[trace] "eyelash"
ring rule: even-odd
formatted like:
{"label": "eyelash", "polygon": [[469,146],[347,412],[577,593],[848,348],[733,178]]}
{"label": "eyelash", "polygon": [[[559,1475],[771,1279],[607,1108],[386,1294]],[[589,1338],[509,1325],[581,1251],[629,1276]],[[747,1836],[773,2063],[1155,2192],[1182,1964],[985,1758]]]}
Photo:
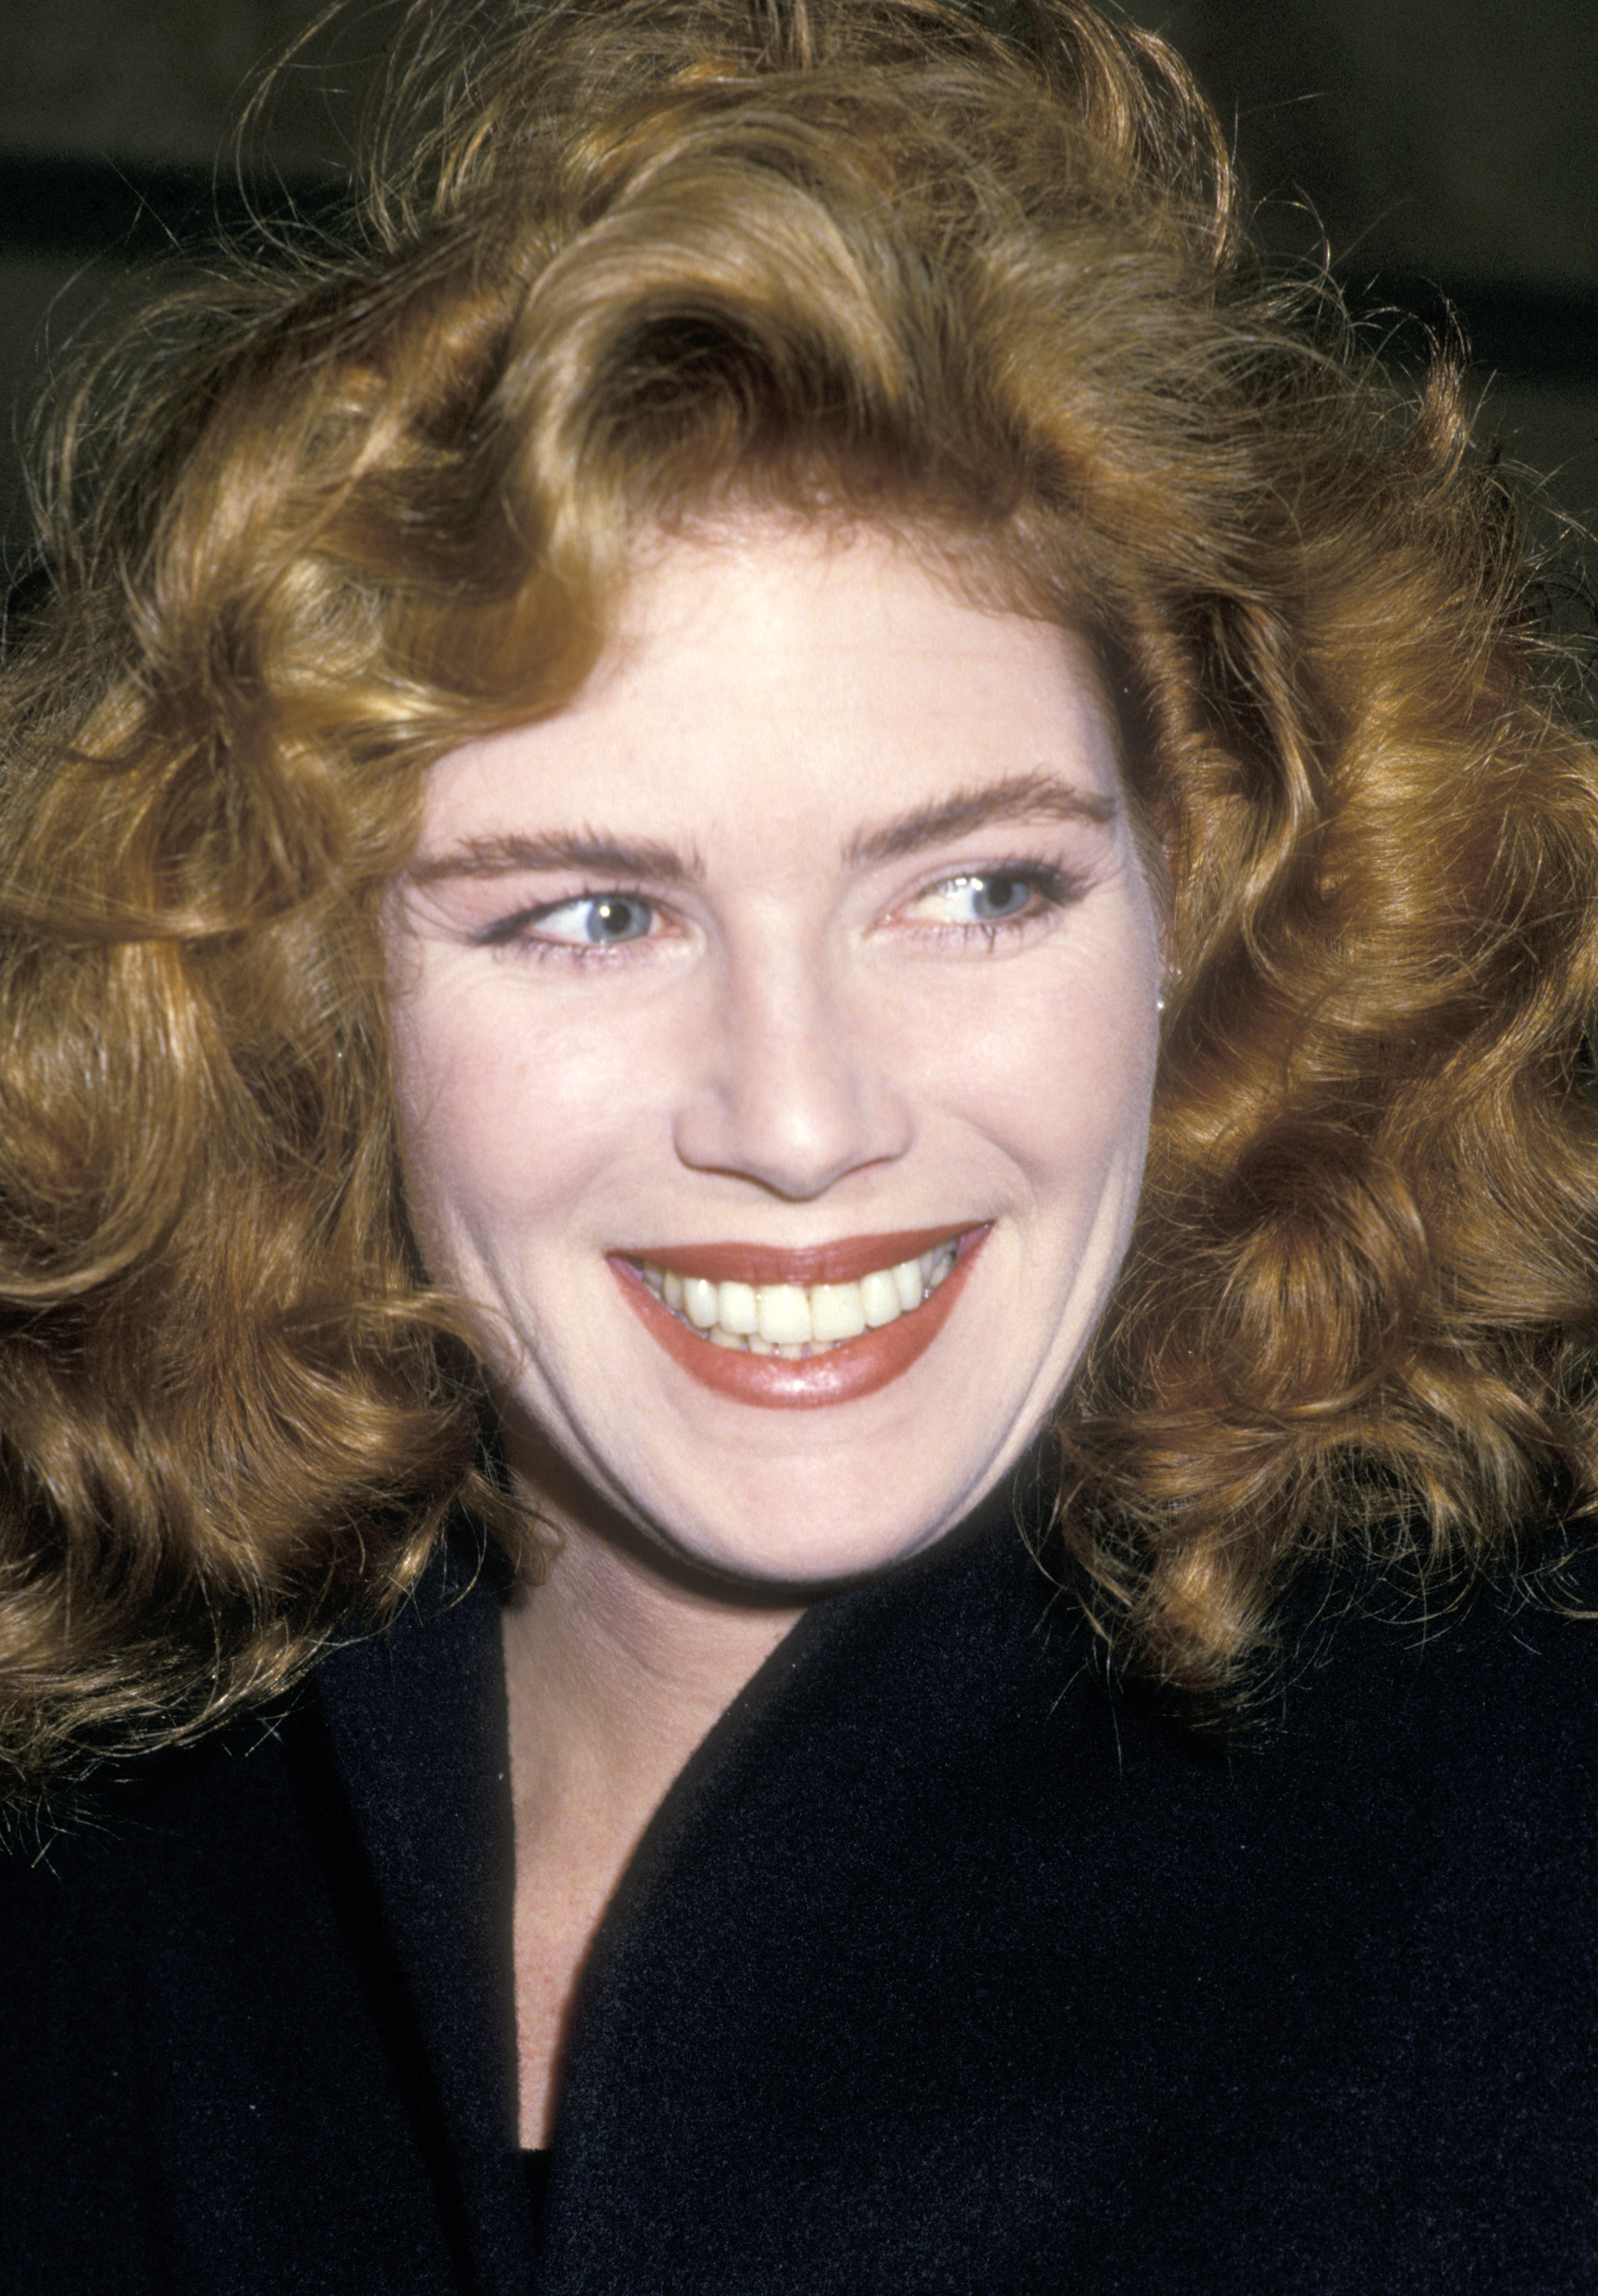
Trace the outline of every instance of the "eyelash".
{"label": "eyelash", "polygon": [[966,945],[981,939],[990,952],[996,952],[1001,941],[1038,929],[1054,914],[1079,900],[1087,889],[1088,879],[1053,865],[1020,861],[958,870],[938,879],[913,896],[906,906],[934,895],[943,888],[983,882],[1013,882],[1028,887],[1034,898],[1024,909],[1010,916],[930,925],[922,929],[940,940],[951,939]]}
{"label": "eyelash", "polygon": [[[946,888],[976,882],[1012,881],[1028,887],[1034,898],[1023,911],[999,918],[928,924],[921,931],[936,940],[970,944],[979,939],[994,953],[1004,940],[1039,928],[1051,915],[1079,900],[1087,887],[1087,878],[1053,865],[1020,861],[954,871],[920,889],[902,906],[909,907]],[[619,883],[583,890],[556,902],[542,903],[516,912],[488,927],[478,936],[479,945],[542,961],[557,960],[582,964],[612,962],[617,952],[632,945],[629,940],[589,944],[542,939],[528,930],[541,919],[589,901],[634,901],[658,915],[659,905],[643,890]]]}
{"label": "eyelash", "polygon": [[553,958],[585,963],[608,960],[615,948],[630,945],[624,941],[609,946],[539,939],[527,929],[562,909],[577,907],[585,902],[632,901],[655,913],[659,905],[644,891],[619,883],[586,889],[554,902],[541,903],[518,911],[486,928],[478,937],[479,945],[541,960]]}

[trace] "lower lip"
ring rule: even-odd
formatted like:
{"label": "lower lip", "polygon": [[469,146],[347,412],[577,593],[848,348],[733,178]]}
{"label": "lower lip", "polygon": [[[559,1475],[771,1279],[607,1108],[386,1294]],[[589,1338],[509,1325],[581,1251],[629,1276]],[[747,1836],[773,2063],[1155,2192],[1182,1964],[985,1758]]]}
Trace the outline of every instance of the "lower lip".
{"label": "lower lip", "polygon": [[926,1351],[945,1324],[989,1230],[984,1226],[963,1237],[954,1267],[939,1286],[918,1307],[889,1324],[815,1356],[794,1360],[720,1348],[691,1331],[651,1292],[629,1260],[610,1260],[629,1306],[668,1355],[701,1385],[740,1403],[767,1408],[811,1408],[848,1402],[873,1393],[902,1376]]}

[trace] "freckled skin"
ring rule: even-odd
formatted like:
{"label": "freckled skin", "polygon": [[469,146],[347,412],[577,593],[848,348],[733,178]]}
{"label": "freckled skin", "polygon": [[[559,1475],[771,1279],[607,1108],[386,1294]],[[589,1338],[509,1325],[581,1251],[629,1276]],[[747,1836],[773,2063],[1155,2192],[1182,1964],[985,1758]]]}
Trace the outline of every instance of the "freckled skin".
{"label": "freckled skin", "polygon": [[[1086,656],[1052,625],[969,605],[892,543],[749,522],[708,542],[665,545],[635,580],[617,641],[578,700],[554,718],[455,750],[431,769],[416,871],[394,901],[392,1012],[406,1189],[430,1267],[478,1307],[514,1461],[531,1459],[533,1427],[656,1550],[773,1587],[857,1573],[918,1549],[961,1518],[1022,1452],[1097,1321],[1126,1246],[1141,1177],[1154,1062],[1159,922],[1119,795],[1112,735]],[[627,1301],[609,1255],[730,1242],[794,1250],[878,1231],[987,1226],[990,1231],[932,1345],[875,1391],[818,1409],[758,1409],[691,1378]],[[880,826],[1030,775],[1070,785],[1097,808],[989,819],[884,855]],[[549,840],[679,856],[688,871],[598,869],[557,857]]]}

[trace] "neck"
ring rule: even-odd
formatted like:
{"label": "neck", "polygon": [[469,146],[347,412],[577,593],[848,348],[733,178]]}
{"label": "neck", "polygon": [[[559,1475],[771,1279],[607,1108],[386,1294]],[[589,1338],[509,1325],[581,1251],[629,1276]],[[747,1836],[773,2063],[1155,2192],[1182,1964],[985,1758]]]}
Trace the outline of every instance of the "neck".
{"label": "neck", "polygon": [[548,1575],[521,1584],[504,1613],[516,1864],[514,1939],[521,2143],[541,2145],[553,2124],[574,1987],[616,1886],[663,1796],[710,1729],[823,1588],[735,1587],[676,1561],[624,1522],[611,1519],[556,1459],[509,1445],[513,1468],[557,1538]]}
{"label": "neck", "polygon": [[520,1587],[506,1610],[504,1647],[518,1794],[537,1803],[559,1800],[580,1779],[590,1808],[642,1805],[642,1824],[701,1741],[783,1637],[806,1606],[788,1599],[752,1603],[653,1570],[637,1554],[583,1526],[568,1522],[561,1528],[557,1553],[542,1584]]}
{"label": "neck", "polygon": [[504,1645],[512,1769],[520,1824],[536,1832],[567,1829],[578,1810],[626,1855],[671,1783],[700,1742],[801,1614],[815,1589],[739,1587],[682,1566],[609,1512],[542,1446],[537,1457],[514,1460],[523,1487],[537,1493],[537,1512],[554,1530],[553,1557],[541,1582],[523,1582],[506,1608]]}

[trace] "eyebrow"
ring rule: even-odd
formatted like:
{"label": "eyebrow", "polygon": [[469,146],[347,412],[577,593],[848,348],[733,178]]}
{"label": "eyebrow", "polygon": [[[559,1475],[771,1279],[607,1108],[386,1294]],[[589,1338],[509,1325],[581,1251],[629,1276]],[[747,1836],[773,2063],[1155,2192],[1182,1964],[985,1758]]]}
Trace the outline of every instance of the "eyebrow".
{"label": "eyebrow", "polygon": [[[1084,791],[1050,775],[1029,774],[955,792],[945,800],[914,809],[858,833],[843,848],[845,865],[859,869],[901,858],[947,840],[1004,822],[1049,820],[1107,825],[1118,816],[1115,799]],[[476,837],[411,865],[411,882],[424,887],[451,877],[486,879],[518,873],[574,869],[614,878],[634,877],[657,883],[686,884],[702,881],[705,865],[696,852],[685,855],[655,840],[632,840],[586,832]]]}
{"label": "eyebrow", "polygon": [[626,840],[585,832],[535,836],[506,835],[471,839],[436,857],[415,861],[409,873],[413,884],[429,885],[448,877],[490,878],[512,873],[573,869],[614,877],[635,877],[665,883],[693,883],[703,877],[703,864],[697,855],[684,856],[668,846],[651,840]]}
{"label": "eyebrow", "polygon": [[961,791],[938,803],[919,808],[860,833],[845,847],[844,858],[848,866],[863,867],[902,857],[952,838],[1005,822],[1038,821],[1085,822],[1102,828],[1115,820],[1119,810],[1114,798],[1082,791],[1053,775],[1037,773],[1009,777],[999,782]]}

